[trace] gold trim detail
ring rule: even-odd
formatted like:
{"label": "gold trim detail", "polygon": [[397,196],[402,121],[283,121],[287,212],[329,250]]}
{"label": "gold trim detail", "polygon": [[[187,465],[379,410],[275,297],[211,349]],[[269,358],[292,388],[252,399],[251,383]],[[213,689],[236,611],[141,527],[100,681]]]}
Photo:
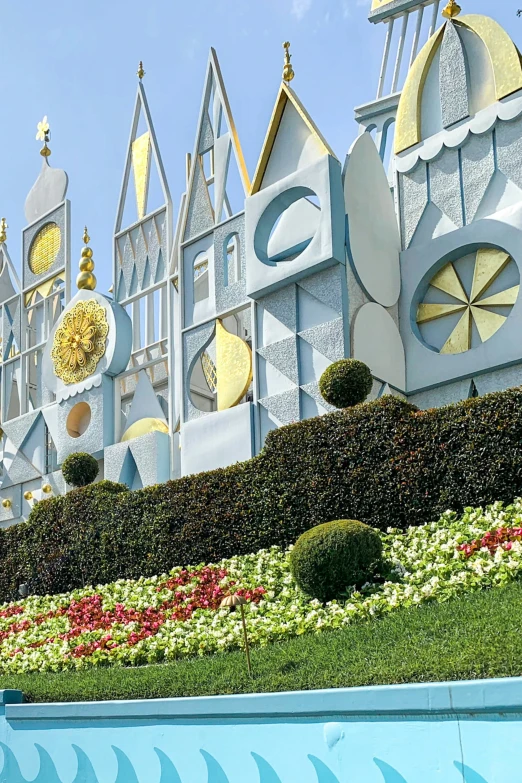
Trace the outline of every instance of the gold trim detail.
{"label": "gold trim detail", "polygon": [[166,433],[170,431],[165,421],[157,418],[152,418],[150,417],[141,419],[135,422],[126,430],[121,439],[121,442],[125,442],[155,431]]}
{"label": "gold trim detail", "polygon": [[1,217],[0,228],[0,243],[5,243],[7,239],[7,231],[8,225],[5,217]]}
{"label": "gold trim detail", "polygon": [[132,161],[137,208],[138,217],[140,220],[144,217],[146,209],[150,175],[151,141],[150,132],[148,130],[132,142]]}
{"label": "gold trim detail", "polygon": [[63,274],[65,273],[62,272],[33,289],[32,289],[25,294],[24,298],[25,308],[33,304],[37,294],[39,293],[44,300],[48,296],[49,296],[56,281],[60,281],[64,284]]}
{"label": "gold trim detail", "polygon": [[442,12],[442,16],[448,19],[452,19],[456,17],[460,14],[462,9],[455,0],[449,0],[447,5]]}
{"label": "gold trim detail", "polygon": [[444,25],[434,33],[421,50],[410,69],[403,88],[397,111],[397,116],[394,147],[396,155],[421,141],[421,105],[422,95],[428,73],[436,53],[442,41]]}
{"label": "gold trim detail", "polygon": [[417,313],[417,323],[424,323],[432,321],[463,310],[468,306],[464,304],[457,305],[453,304],[436,304],[424,303],[419,305]]}
{"label": "gold trim detail", "polygon": [[80,301],[64,315],[63,319],[55,334],[51,355],[54,365],[54,373],[67,384],[80,382],[93,373],[106,350],[105,342],[109,331],[105,310],[95,299]]}
{"label": "gold trim detail", "polygon": [[43,274],[50,269],[60,250],[61,246],[61,231],[58,225],[53,222],[49,222],[42,227],[34,239],[31,245],[29,255],[29,266],[32,272],[37,275]]}
{"label": "gold trim detail", "polygon": [[138,70],[136,75],[137,75],[140,81],[142,80],[146,73],[144,70],[143,63],[141,60],[139,63]]}
{"label": "gold trim detail", "polygon": [[283,81],[287,83],[287,84],[294,79],[295,73],[291,64],[291,58],[292,56],[289,51],[291,43],[287,40],[283,45],[283,49],[285,50],[285,54],[284,67],[282,77]]}
{"label": "gold trim detail", "polygon": [[215,364],[206,350],[202,355],[201,360],[202,370],[207,384],[211,392],[215,394],[217,387],[217,373]]}
{"label": "gold trim detail", "polygon": [[83,237],[84,246],[81,252],[81,256],[79,264],[80,272],[77,277],[76,282],[78,290],[94,290],[98,281],[93,273],[95,266],[93,259],[93,251],[88,245],[90,238],[88,234],[87,226],[85,225]]}
{"label": "gold trim detail", "polygon": [[375,11],[393,2],[393,0],[372,0],[371,12],[373,13]]}
{"label": "gold trim detail", "polygon": [[[443,303],[423,302],[418,305],[416,320],[418,325],[425,324],[464,311],[448,338],[440,350],[440,354],[457,354],[470,350],[474,321],[481,343],[491,338],[505,322],[511,309],[516,302],[520,288],[519,284],[481,299],[501,273],[512,260],[508,254],[497,248],[481,248],[476,252],[470,296],[468,296],[459,278],[453,263],[446,264],[431,280],[430,287],[440,290],[459,301],[452,303]],[[488,309],[492,307],[506,307],[506,315],[499,314]]]}
{"label": "gold trim detail", "polygon": [[277,135],[286,105],[290,102],[315,138],[323,154],[330,154],[333,158],[337,157],[315,124],[295,93],[284,81],[280,87],[260,156],[250,190],[250,195],[257,193],[261,188],[268,163]]}
{"label": "gold trim detail", "polygon": [[506,31],[493,19],[484,15],[470,14],[457,18],[456,23],[469,29],[481,39],[487,49],[491,62],[495,84],[496,99],[500,100],[522,88],[522,65],[518,49]]}
{"label": "gold trim detail", "polygon": [[48,142],[50,141],[50,128],[47,116],[44,116],[43,120],[37,124],[37,128],[36,141],[43,141],[44,145],[40,151],[40,153],[44,158],[48,158],[51,154],[51,150],[48,146]]}
{"label": "gold trim detail", "polygon": [[[495,20],[483,15],[469,14],[455,19],[455,23],[470,30],[479,37],[488,51],[494,78],[496,99],[500,100],[522,89],[522,65],[520,53],[508,34]],[[446,26],[442,25],[427,42],[418,55],[409,72],[404,85],[398,107],[394,148],[396,155],[421,142],[421,107],[422,95],[429,70],[440,43]]]}
{"label": "gold trim detail", "polygon": [[220,319],[216,319],[216,347],[217,393],[218,411],[226,410],[237,405],[246,394],[252,381],[252,353],[247,343],[239,337],[228,332],[224,327]]}

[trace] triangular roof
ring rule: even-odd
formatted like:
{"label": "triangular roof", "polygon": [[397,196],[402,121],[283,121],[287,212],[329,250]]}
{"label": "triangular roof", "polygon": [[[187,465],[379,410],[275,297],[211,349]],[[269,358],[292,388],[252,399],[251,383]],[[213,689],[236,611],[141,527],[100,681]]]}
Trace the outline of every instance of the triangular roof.
{"label": "triangular roof", "polygon": [[263,180],[276,142],[285,110],[289,104],[293,108],[317,143],[323,154],[329,154],[336,158],[334,153],[294,91],[284,82],[282,81],[278,94],[265,139],[250,190],[250,195],[257,193],[262,187]]}
{"label": "triangular roof", "polygon": [[[138,216],[137,222],[146,215],[146,207],[148,184],[148,179],[150,172],[150,151],[156,166],[165,206],[171,206],[171,199],[167,181],[147,100],[143,83],[140,79],[138,84],[131,128],[127,150],[126,159],[115,225],[114,233],[118,234],[121,230],[129,184],[131,170],[133,166],[133,146],[136,141],[138,143],[134,148],[134,160],[135,172],[137,163],[136,157],[140,155],[145,157],[142,173],[143,180],[138,186],[143,189],[142,197],[144,202],[143,214]],[[136,136],[141,115],[144,118],[149,140]]]}
{"label": "triangular roof", "polygon": [[[181,241],[188,241],[195,233],[190,226],[192,214],[199,211],[197,206],[206,205],[210,200],[207,178],[201,176],[202,170],[201,156],[213,149],[214,171],[211,178],[214,185],[214,202],[212,206],[212,216],[208,211],[203,229],[220,222],[223,205],[228,209],[226,188],[231,152],[233,154],[244,194],[248,194],[250,187],[250,181],[230,106],[216,52],[211,47],[208,61],[193,153],[189,160],[189,169],[184,213],[181,219],[179,234]],[[227,128],[224,132],[220,132],[222,125]],[[199,222],[196,218],[195,224]]]}

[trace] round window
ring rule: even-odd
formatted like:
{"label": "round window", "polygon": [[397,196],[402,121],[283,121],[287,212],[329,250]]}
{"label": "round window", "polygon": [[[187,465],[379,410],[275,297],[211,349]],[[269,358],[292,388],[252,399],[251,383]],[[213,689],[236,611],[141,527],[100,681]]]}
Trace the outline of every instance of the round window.
{"label": "round window", "polygon": [[492,337],[504,324],[518,298],[519,288],[519,274],[517,265],[508,253],[498,248],[485,247],[446,264],[431,278],[427,291],[417,308],[416,322],[423,341],[433,350],[443,354],[459,354],[478,346]]}
{"label": "round window", "polygon": [[53,222],[49,222],[42,227],[33,240],[29,254],[29,267],[33,273],[39,275],[45,273],[50,269],[60,250],[61,244],[61,232],[59,226]]}
{"label": "round window", "polygon": [[66,428],[69,435],[74,438],[77,438],[84,434],[88,428],[91,420],[91,408],[86,402],[79,402],[71,410],[67,418],[66,424]]}

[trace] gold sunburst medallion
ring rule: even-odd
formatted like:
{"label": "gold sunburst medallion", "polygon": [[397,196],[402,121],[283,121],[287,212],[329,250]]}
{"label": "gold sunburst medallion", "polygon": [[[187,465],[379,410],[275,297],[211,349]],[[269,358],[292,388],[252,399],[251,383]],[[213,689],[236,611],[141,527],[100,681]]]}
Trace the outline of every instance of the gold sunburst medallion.
{"label": "gold sunburst medallion", "polygon": [[55,374],[68,384],[81,382],[95,371],[99,361],[105,353],[106,347],[106,339],[109,329],[104,308],[93,299],[78,302],[64,317],[55,334],[51,356],[53,361]]}

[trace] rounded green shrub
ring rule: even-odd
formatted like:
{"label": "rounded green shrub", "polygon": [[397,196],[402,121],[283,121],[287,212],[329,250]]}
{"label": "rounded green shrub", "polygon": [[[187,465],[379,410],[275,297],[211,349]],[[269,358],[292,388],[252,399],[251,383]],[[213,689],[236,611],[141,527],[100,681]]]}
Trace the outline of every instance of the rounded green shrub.
{"label": "rounded green shrub", "polygon": [[62,473],[64,478],[67,483],[75,487],[82,487],[92,483],[97,477],[99,470],[98,462],[93,456],[87,453],[79,452],[66,457],[62,465]]}
{"label": "rounded green shrub", "polygon": [[291,571],[296,581],[303,591],[324,602],[337,598],[350,586],[360,586],[370,579],[380,565],[382,556],[382,542],[378,532],[361,522],[353,520],[339,520],[322,524],[312,528],[300,536],[290,554],[290,563]]}
{"label": "rounded green shrub", "polygon": [[370,369],[365,363],[356,359],[341,359],[330,365],[322,374],[319,383],[320,392],[327,403],[338,408],[345,408],[353,406],[364,401],[372,389],[373,381]]}

